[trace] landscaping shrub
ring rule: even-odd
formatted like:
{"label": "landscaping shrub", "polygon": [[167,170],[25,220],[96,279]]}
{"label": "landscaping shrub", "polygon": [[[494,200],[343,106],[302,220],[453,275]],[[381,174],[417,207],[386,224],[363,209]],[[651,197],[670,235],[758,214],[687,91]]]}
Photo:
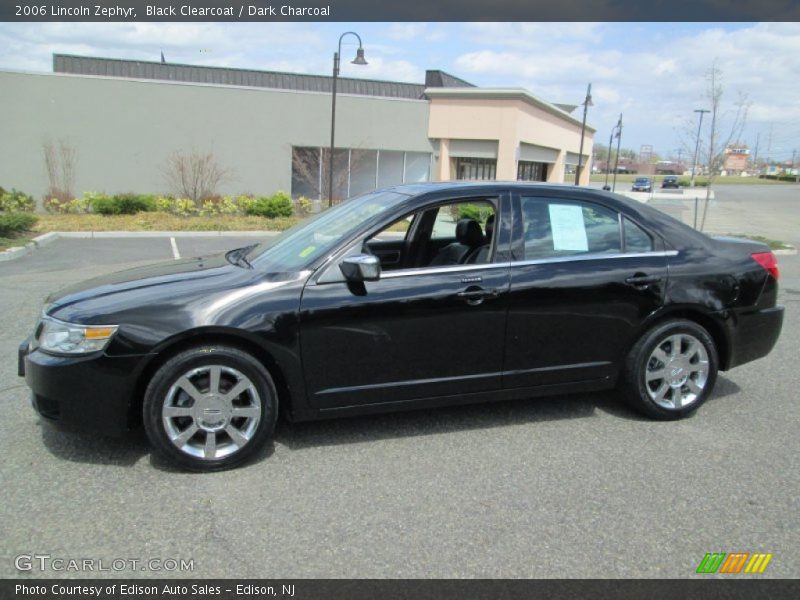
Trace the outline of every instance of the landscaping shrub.
{"label": "landscaping shrub", "polygon": [[302,196],[297,199],[296,204],[296,211],[299,217],[303,217],[308,216],[311,212],[313,208],[313,201],[305,196]]}
{"label": "landscaping shrub", "polygon": [[198,212],[197,206],[193,200],[189,198],[179,198],[175,200],[174,211],[177,214],[184,216],[189,216]]}
{"label": "landscaping shrub", "polygon": [[245,214],[266,217],[266,218],[289,217],[293,215],[294,206],[291,197],[284,192],[278,192],[270,197],[260,197],[251,202],[246,203],[244,207]]}
{"label": "landscaping shrub", "polygon": [[458,220],[468,218],[473,219],[482,224],[484,224],[493,211],[489,206],[483,205],[465,204],[463,205],[458,205],[459,214],[458,215]]}
{"label": "landscaping shrub", "polygon": [[148,212],[156,210],[157,204],[155,195],[140,195],[129,193],[117,194],[111,197],[104,194],[87,193],[85,196],[94,213],[108,215],[131,214],[136,214],[140,212]]}
{"label": "landscaping shrub", "polygon": [[31,214],[20,212],[13,212],[9,213],[0,213],[0,237],[9,237],[14,234],[29,230],[36,222],[37,218]]}
{"label": "landscaping shrub", "polygon": [[13,189],[9,192],[5,191],[0,188],[0,211],[11,212],[33,212],[35,208],[35,201],[32,196],[28,195],[21,191]]}
{"label": "landscaping shrub", "polygon": [[51,198],[44,202],[45,212],[67,214],[81,214],[88,213],[90,209],[90,203],[85,197],[83,198],[77,198],[64,202],[61,201],[57,198]]}

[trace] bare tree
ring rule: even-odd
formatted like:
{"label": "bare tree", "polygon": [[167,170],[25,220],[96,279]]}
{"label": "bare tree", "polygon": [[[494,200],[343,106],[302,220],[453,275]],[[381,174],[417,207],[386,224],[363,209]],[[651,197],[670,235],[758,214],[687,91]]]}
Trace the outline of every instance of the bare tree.
{"label": "bare tree", "polygon": [[198,205],[206,198],[214,195],[221,184],[231,178],[232,172],[228,169],[221,166],[211,152],[204,153],[194,150],[188,153],[177,151],[170,155],[164,168],[164,177],[170,192],[179,197],[192,199]]}
{"label": "bare tree", "polygon": [[[301,181],[311,190],[312,194],[323,200],[327,200],[329,183],[329,160],[330,152],[329,148],[293,147],[292,152],[292,160],[293,176]],[[347,193],[347,189],[349,173],[366,160],[371,155],[370,151],[355,148],[349,151],[349,172],[347,150],[337,148],[334,158],[334,170],[333,185],[334,191],[343,190]],[[344,198],[334,195],[334,203],[341,202]]]}
{"label": "bare tree", "polygon": [[[706,194],[700,226],[701,232],[705,225],[713,182],[715,178],[722,169],[725,157],[725,151],[733,141],[740,139],[746,123],[750,103],[746,94],[739,93],[732,110],[723,110],[722,98],[724,94],[723,75],[716,58],[706,76],[708,87],[706,91],[706,98],[709,103],[710,111],[710,118],[705,155],[708,172]],[[727,136],[721,132],[723,121],[727,121]]]}
{"label": "bare tree", "polygon": [[77,151],[63,139],[59,139],[56,143],[50,140],[43,142],[43,155],[48,181],[48,186],[45,196],[45,201],[55,198],[61,202],[72,201],[75,182],[75,169],[77,157]]}

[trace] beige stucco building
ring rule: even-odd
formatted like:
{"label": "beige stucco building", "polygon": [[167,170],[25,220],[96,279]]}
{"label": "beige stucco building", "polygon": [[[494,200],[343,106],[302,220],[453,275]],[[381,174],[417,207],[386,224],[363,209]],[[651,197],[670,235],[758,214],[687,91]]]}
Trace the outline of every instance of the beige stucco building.
{"label": "beige stucco building", "polygon": [[[230,174],[216,192],[266,194],[281,190],[314,198],[327,197],[332,77],[63,55],[55,55],[53,73],[0,71],[0,127],[7,143],[0,146],[0,187],[21,189],[41,199],[49,186],[42,150],[47,143],[64,144],[75,152],[74,195],[89,191],[151,193],[167,193],[163,168],[172,153],[194,151],[209,152]],[[427,71],[425,84],[340,78],[338,83],[334,169],[334,197],[341,199],[378,188],[419,181],[462,179],[538,180],[561,183],[577,164],[582,122],[570,113],[577,107],[551,104],[522,89],[482,89],[441,71]],[[583,183],[588,183],[594,129],[587,125],[583,153]]]}
{"label": "beige stucco building", "polygon": [[[439,145],[434,168],[434,178],[438,180],[466,179],[476,171],[482,175],[488,170],[498,180],[536,180],[552,182],[564,182],[566,170],[577,169],[582,123],[564,110],[540,99],[523,89],[441,88],[425,90],[430,100],[428,136]],[[588,184],[594,129],[587,126],[584,137],[581,184]]]}

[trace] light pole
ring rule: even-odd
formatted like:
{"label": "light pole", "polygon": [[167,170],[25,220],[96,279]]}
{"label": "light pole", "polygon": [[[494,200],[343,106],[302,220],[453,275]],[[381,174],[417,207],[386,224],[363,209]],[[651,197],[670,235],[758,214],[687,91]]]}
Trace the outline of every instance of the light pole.
{"label": "light pole", "polygon": [[591,94],[591,83],[588,83],[587,91],[583,106],[584,106],[581,133],[580,146],[578,159],[578,163],[575,176],[575,185],[578,186],[581,174],[585,131],[586,126],[587,112],[589,106],[593,106]]}
{"label": "light pole", "polygon": [[[603,188],[603,190],[608,191],[612,190],[608,183],[609,176],[611,169],[612,147],[615,132],[619,124],[618,122],[611,130],[609,140],[609,144],[607,150],[606,172],[605,181]],[[620,116],[620,123],[621,121],[621,114]]]}
{"label": "light pole", "polygon": [[615,191],[616,180],[617,176],[619,160],[620,152],[621,141],[622,127],[622,113],[621,113],[616,127],[617,129],[616,137],[617,139],[617,147],[613,180],[612,185],[612,191]]}
{"label": "light pole", "polygon": [[333,177],[334,161],[335,127],[337,81],[340,69],[340,59],[342,40],[346,35],[354,35],[358,40],[358,47],[355,59],[351,61],[351,64],[360,65],[366,65],[368,64],[364,57],[364,50],[360,36],[356,32],[349,31],[342,34],[339,39],[338,46],[338,51],[334,53],[333,66],[332,91],[331,135],[329,158],[329,165],[328,182],[329,186],[328,195],[328,202],[329,208],[333,203]]}
{"label": "light pole", "polygon": [[[696,146],[693,161],[690,187],[695,188],[695,176],[697,164],[701,130],[703,118],[703,114],[711,112],[707,109],[695,109],[694,112],[700,114],[696,142]],[[694,204],[694,227],[696,230],[697,226],[698,199],[695,193]]]}

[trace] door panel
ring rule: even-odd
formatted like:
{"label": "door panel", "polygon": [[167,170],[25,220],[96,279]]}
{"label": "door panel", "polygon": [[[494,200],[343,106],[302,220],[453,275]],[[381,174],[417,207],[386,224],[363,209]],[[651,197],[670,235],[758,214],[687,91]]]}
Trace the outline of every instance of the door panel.
{"label": "door panel", "polygon": [[[301,303],[301,347],[310,404],[317,408],[334,408],[500,389],[509,283],[508,265],[484,267],[418,270],[395,274],[386,272],[380,280],[357,285],[340,282],[307,285]],[[472,293],[480,289],[494,294],[481,298]]]}
{"label": "door panel", "polygon": [[[667,275],[665,255],[654,255],[580,260],[576,259],[512,266],[504,381],[504,388],[512,388],[581,381],[608,377],[615,373],[642,321],[661,305]],[[642,273],[661,280],[645,285],[628,284],[625,280]]]}

